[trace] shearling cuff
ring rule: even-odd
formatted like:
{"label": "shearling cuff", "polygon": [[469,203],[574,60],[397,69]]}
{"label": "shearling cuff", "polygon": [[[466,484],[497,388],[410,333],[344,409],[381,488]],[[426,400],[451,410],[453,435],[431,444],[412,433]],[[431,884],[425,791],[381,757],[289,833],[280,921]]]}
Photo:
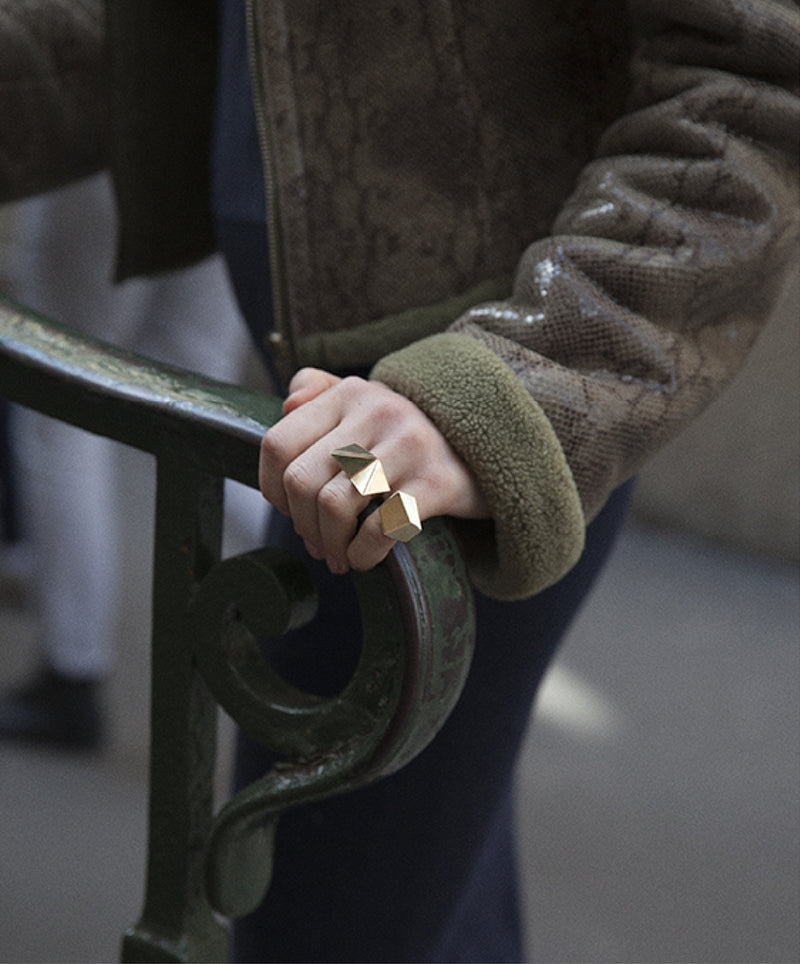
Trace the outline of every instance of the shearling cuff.
{"label": "shearling cuff", "polygon": [[487,595],[504,600],[527,598],[555,583],[575,564],[583,548],[585,525],[579,496],[558,438],[543,411],[504,362],[477,340],[463,334],[445,333],[425,338],[381,359],[370,375],[415,402],[432,420],[475,474],[492,513],[492,520],[453,520],[475,588]]}

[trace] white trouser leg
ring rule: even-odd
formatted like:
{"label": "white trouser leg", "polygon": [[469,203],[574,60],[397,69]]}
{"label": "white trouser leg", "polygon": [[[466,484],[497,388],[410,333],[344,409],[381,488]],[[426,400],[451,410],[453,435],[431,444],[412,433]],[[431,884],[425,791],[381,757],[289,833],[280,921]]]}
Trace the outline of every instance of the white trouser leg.
{"label": "white trouser leg", "polygon": [[112,483],[114,450],[108,441],[28,410],[16,409],[15,418],[16,449],[20,463],[21,498],[24,530],[31,534],[35,571],[35,596],[38,606],[43,654],[49,665],[65,674],[78,677],[101,677],[109,671],[117,608],[118,576],[121,564],[116,496]]}
{"label": "white trouser leg", "polygon": [[[247,333],[232,297],[221,259],[214,257],[190,269],[150,279],[133,279],[118,285],[112,283],[116,227],[110,183],[103,174],[54,193],[31,199],[19,205],[12,281],[15,296],[33,309],[94,336],[160,360],[226,380],[237,381],[247,343]],[[117,614],[120,526],[124,509],[115,479],[116,453],[113,443],[28,412],[17,414],[16,453],[23,465],[18,483],[38,578],[44,652],[54,667],[72,675],[99,676],[107,672],[112,659],[114,627]],[[228,529],[238,531],[237,546],[247,542],[248,529],[258,544],[263,535],[265,505],[258,495],[243,490],[228,496],[234,507]]]}

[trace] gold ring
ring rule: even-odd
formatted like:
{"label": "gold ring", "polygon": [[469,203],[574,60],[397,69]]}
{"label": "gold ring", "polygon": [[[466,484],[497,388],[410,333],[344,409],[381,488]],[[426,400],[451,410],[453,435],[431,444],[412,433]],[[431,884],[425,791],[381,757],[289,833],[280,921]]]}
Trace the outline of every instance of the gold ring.
{"label": "gold ring", "polygon": [[[357,443],[334,450],[331,454],[360,495],[370,497],[387,493],[391,491],[380,460],[372,453]],[[414,496],[398,490],[379,506],[383,534],[387,537],[399,541],[407,542],[422,531],[417,502]]]}
{"label": "gold ring", "polygon": [[417,502],[414,496],[402,491],[397,491],[381,504],[379,509],[383,533],[389,538],[404,542],[408,542],[422,531],[422,526],[420,520]]}
{"label": "gold ring", "polygon": [[371,496],[388,493],[390,489],[381,462],[375,455],[356,443],[334,450],[331,454],[359,493],[363,496]]}

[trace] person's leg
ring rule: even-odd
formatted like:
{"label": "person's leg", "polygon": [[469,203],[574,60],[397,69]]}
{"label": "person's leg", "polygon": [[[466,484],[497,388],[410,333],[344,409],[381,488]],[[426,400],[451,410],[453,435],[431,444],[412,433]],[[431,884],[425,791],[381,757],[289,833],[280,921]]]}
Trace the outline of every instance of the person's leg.
{"label": "person's leg", "polygon": [[0,544],[5,543],[11,544],[17,542],[20,536],[18,513],[16,502],[15,463],[11,441],[10,417],[11,413],[11,405],[0,397]]}
{"label": "person's leg", "polygon": [[[450,718],[430,746],[401,771],[366,788],[285,814],[278,825],[274,879],[262,907],[235,926],[235,961],[443,961],[497,962],[522,960],[512,805],[515,767],[535,693],[557,647],[603,565],[624,518],[628,487],[617,493],[588,531],[587,548],[577,566],[558,585],[523,603],[501,603],[477,597],[477,648],[465,690]],[[346,579],[329,577],[322,566],[313,566],[322,583],[320,613],[314,623],[277,644],[270,658],[284,675],[319,692],[335,692],[347,678],[357,654],[350,641],[356,612]],[[236,784],[243,786],[260,776],[269,765],[269,754],[245,738],[240,738]],[[283,522],[283,541],[292,544],[291,528]]]}
{"label": "person's leg", "polygon": [[116,496],[112,485],[114,452],[107,440],[22,408],[17,413],[19,434],[25,439],[20,451],[25,501],[33,516],[36,535],[36,595],[45,662],[62,675],[92,680],[104,677],[110,669],[120,565]]}
{"label": "person's leg", "polygon": [[[98,688],[109,667],[117,587],[115,574],[119,568],[117,515],[113,487],[113,450],[109,441],[17,406],[13,411],[13,439],[17,467],[17,500],[36,575],[32,590],[39,622],[39,667],[33,678],[0,697],[0,737],[42,741],[81,748],[94,748],[101,741],[102,719],[98,704]],[[92,335],[119,341],[126,321],[111,297],[114,222],[107,182],[100,177],[87,179],[64,190],[32,198],[18,205],[11,277],[14,297],[38,312]]]}
{"label": "person's leg", "polygon": [[[0,696],[0,738],[17,737],[83,745],[97,743],[96,732],[73,723],[81,714],[78,702],[82,698],[87,720],[98,721],[95,691],[112,666],[120,551],[121,502],[115,443],[20,409],[14,447],[21,465],[15,493],[23,507],[35,568],[41,622],[40,671],[32,682]],[[119,346],[222,379],[239,380],[247,337],[220,258],[210,258],[192,268],[151,279],[138,278],[114,285],[115,214],[109,178],[105,174],[23,202],[18,211],[13,264],[10,271],[15,297],[40,313]],[[234,495],[229,530],[263,532],[264,503],[255,492]]]}

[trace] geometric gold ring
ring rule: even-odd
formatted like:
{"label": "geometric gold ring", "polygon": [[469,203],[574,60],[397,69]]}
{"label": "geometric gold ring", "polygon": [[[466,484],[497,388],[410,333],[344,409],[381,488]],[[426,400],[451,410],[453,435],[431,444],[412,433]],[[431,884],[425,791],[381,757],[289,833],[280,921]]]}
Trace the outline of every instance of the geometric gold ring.
{"label": "geometric gold ring", "polygon": [[421,532],[422,528],[416,499],[411,495],[402,491],[397,491],[381,504],[379,509],[384,535],[392,539],[407,542]]}
{"label": "geometric gold ring", "polygon": [[[391,491],[380,460],[372,453],[354,442],[353,444],[334,450],[331,454],[361,496],[374,496],[384,494]],[[416,498],[407,493],[398,490],[379,506],[383,534],[389,538],[400,541],[407,542],[422,530]]]}
{"label": "geometric gold ring", "polygon": [[370,452],[358,444],[353,444],[334,450],[331,454],[359,493],[363,496],[371,496],[389,492],[390,488],[388,483],[380,460]]}

